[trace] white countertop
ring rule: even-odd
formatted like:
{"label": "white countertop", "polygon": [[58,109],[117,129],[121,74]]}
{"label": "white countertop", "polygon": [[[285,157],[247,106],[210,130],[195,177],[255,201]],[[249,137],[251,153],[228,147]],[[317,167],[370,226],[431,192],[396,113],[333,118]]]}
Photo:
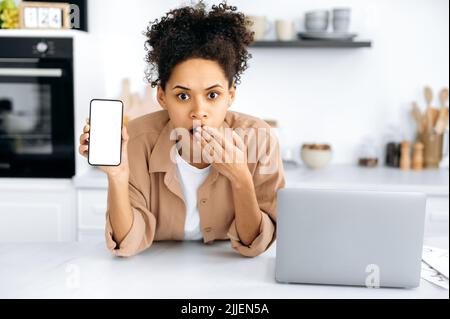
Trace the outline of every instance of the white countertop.
{"label": "white countertop", "polygon": [[255,258],[242,257],[232,250],[230,243],[225,241],[207,245],[197,242],[158,242],[142,253],[132,258],[121,258],[113,256],[102,243],[93,244],[83,243],[22,244],[0,244],[0,298],[238,298],[368,298],[449,298],[449,292],[422,279],[420,287],[413,289],[398,289],[390,288],[370,289],[363,287],[291,284],[280,284],[275,281],[275,242],[267,252]]}
{"label": "white countertop", "polygon": [[359,190],[402,191],[413,191],[426,193],[427,195],[442,196],[449,196],[449,170],[444,168],[438,169],[430,169],[419,171],[403,171],[397,168],[383,166],[373,167],[361,167],[354,165],[331,165],[319,170],[311,170],[304,167],[290,169],[289,167],[285,170],[287,186],[291,187],[322,188],[333,188]]}
{"label": "white countertop", "polygon": [[[381,166],[373,168],[365,168],[354,165],[336,164],[324,168],[319,170],[311,170],[303,166],[293,168],[285,167],[286,186],[290,187],[311,188],[322,188],[364,190],[405,191],[413,191],[422,192],[434,196],[449,196],[449,170],[444,168],[436,170],[424,170],[419,172],[411,171],[401,171],[400,169]],[[105,174],[97,169],[92,168],[86,173],[80,176],[74,177],[74,185],[78,188],[107,188],[107,180]]]}

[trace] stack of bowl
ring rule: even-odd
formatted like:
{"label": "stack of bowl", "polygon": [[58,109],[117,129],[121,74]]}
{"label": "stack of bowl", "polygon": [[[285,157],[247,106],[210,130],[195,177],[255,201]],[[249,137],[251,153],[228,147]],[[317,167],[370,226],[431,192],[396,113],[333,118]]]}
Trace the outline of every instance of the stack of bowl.
{"label": "stack of bowl", "polygon": [[317,10],[313,11],[310,11],[305,13],[305,18],[304,22],[305,30],[309,32],[326,32],[328,28],[329,22],[329,11],[327,10]]}
{"label": "stack of bowl", "polygon": [[333,22],[332,20],[333,26],[333,31],[336,32],[348,32],[350,23],[350,19],[351,11],[349,8],[337,8],[333,9]]}

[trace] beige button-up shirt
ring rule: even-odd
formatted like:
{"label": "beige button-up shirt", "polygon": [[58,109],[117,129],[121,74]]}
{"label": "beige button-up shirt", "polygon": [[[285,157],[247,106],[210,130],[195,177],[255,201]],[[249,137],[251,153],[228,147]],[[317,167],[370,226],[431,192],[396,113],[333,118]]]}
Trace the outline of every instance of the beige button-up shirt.
{"label": "beige button-up shirt", "polygon": [[[128,155],[130,168],[129,187],[129,194],[134,220],[130,230],[119,246],[113,239],[113,233],[107,208],[105,233],[107,246],[116,256],[130,256],[135,255],[150,247],[154,241],[184,240],[185,204],[176,172],[176,164],[171,159],[170,153],[177,141],[170,138],[173,127],[167,111],[163,110],[140,117],[129,122],[126,127],[130,138],[128,144]],[[277,140],[275,146],[268,148],[264,164],[258,159],[247,165],[253,177],[257,199],[262,215],[262,219],[259,229],[259,234],[249,246],[245,245],[240,241],[235,224],[235,211],[230,181],[213,167],[205,181],[197,191],[200,225],[204,243],[211,243],[215,240],[230,240],[232,248],[242,255],[252,257],[263,253],[275,240],[277,214],[276,209],[276,191],[285,185],[284,173]],[[233,128],[261,128],[270,129],[269,125],[263,120],[241,113],[228,111],[222,127]],[[260,167],[267,164],[267,158],[277,167],[270,174],[261,172]],[[246,146],[251,139],[244,139]]]}

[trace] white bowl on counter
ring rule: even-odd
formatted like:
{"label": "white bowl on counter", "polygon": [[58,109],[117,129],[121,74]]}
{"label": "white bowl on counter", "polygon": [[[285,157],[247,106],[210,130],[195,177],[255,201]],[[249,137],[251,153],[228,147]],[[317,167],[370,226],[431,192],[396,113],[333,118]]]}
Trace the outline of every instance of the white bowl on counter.
{"label": "white bowl on counter", "polygon": [[332,152],[331,148],[327,149],[311,149],[303,147],[302,146],[301,153],[301,158],[304,163],[308,168],[313,169],[319,169],[324,167],[331,161],[332,157]]}

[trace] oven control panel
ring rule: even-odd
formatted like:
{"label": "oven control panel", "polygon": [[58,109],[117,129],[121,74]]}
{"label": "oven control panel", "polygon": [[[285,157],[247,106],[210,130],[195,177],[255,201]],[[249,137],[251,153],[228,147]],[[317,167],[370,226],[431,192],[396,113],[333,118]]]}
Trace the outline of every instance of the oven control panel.
{"label": "oven control panel", "polygon": [[67,58],[71,59],[73,55],[73,38],[59,38],[51,37],[53,38],[29,37],[0,37],[0,46],[2,49],[0,52],[0,58],[47,58],[45,57],[54,58]]}
{"label": "oven control panel", "polygon": [[53,53],[51,49],[49,52],[50,45],[54,46],[52,42],[49,42],[41,41],[37,43],[34,48],[36,52],[40,53],[41,54],[51,54]]}

